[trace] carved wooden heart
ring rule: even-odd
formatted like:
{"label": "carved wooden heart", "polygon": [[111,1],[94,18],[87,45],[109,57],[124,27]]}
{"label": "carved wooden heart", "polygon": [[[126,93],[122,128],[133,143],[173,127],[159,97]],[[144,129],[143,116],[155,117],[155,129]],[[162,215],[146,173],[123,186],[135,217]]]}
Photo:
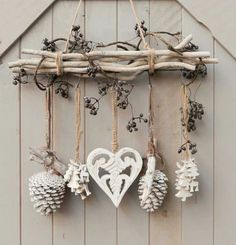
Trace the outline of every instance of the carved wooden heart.
{"label": "carved wooden heart", "polygon": [[126,192],[138,175],[141,170],[142,166],[142,159],[139,153],[135,150],[131,148],[126,147],[121,149],[117,153],[113,153],[108,150],[102,148],[98,148],[92,151],[89,155],[87,159],[87,167],[89,172],[92,177],[100,187],[109,197],[117,208]]}

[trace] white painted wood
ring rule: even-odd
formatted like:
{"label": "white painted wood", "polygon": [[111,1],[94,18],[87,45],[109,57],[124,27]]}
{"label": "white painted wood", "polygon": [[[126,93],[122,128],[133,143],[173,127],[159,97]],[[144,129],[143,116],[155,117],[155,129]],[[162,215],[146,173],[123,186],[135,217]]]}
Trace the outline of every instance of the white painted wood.
{"label": "white painted wood", "polygon": [[[158,151],[162,154],[165,165],[164,172],[167,176],[169,180],[168,185],[168,192],[162,207],[157,212],[150,214],[150,245],[162,244],[179,245],[181,244],[181,205],[175,196],[175,164],[179,157],[177,151],[181,140],[180,135],[181,131],[180,126],[180,112],[179,114],[180,102],[179,94],[180,88],[180,74],[176,72],[169,74],[171,73],[161,72],[163,73],[158,73],[151,77],[151,81],[153,85],[154,106],[155,118],[155,131],[158,144]],[[179,5],[171,1],[150,1],[150,29],[155,31],[161,31],[165,30],[173,33],[181,31],[181,9]],[[162,44],[160,43],[158,47],[161,48]]]}
{"label": "white painted wood", "polygon": [[[86,163],[90,174],[103,191],[106,193],[116,207],[118,207],[123,197],[140,172],[143,164],[142,159],[140,155],[137,151],[133,149],[128,147],[123,147],[117,153],[113,153],[103,148],[97,148],[91,152],[88,156]],[[124,172],[129,168],[129,174]],[[101,172],[105,172],[104,174]]]}
{"label": "white painted wood", "polygon": [[[53,143],[54,149],[62,160],[68,164],[71,158],[75,158],[76,140],[75,99],[74,100],[75,92],[75,87],[70,87],[70,96],[68,100],[54,94],[53,97],[53,113],[54,117],[53,128]],[[54,217],[53,228],[53,238],[54,244],[63,245],[72,244],[78,241],[82,244],[84,243],[84,203],[79,196],[75,197],[73,193],[68,189],[62,208]],[[53,38],[63,37],[67,37],[74,15],[76,8],[77,10],[78,1],[59,1],[54,5],[53,12]],[[82,32],[84,31],[84,19],[83,15],[84,11],[84,5],[81,5],[79,16],[76,24],[80,24]],[[83,145],[84,141],[84,131],[81,139],[80,154],[81,162],[84,162],[84,149]],[[64,76],[64,79],[75,85],[80,81],[78,79],[68,76]],[[81,100],[84,96],[83,92],[84,88],[83,81],[81,81]],[[83,119],[81,120],[81,129],[83,132]],[[81,109],[81,117],[83,118],[83,108]],[[64,43],[59,46],[64,47]],[[81,103],[82,108],[84,103]]]}
{"label": "white painted wood", "polygon": [[236,2],[233,0],[222,1],[210,0],[207,1],[203,0],[191,0],[193,1],[185,0],[176,0],[180,2],[187,11],[196,18],[197,21],[204,24],[209,30],[212,34],[230,53],[236,59],[236,50],[235,45],[236,41],[236,37],[233,33],[235,32],[236,26],[235,18],[236,14]]}
{"label": "white painted wood", "polygon": [[[20,180],[21,176],[20,167],[20,127],[19,123],[20,117],[19,104],[20,106],[19,88],[15,87],[12,87],[12,75],[7,68],[7,62],[15,59],[19,57],[19,41],[12,48],[4,57],[2,61],[4,63],[0,67],[0,113],[1,117],[0,134],[1,135],[0,140],[0,178],[2,183],[0,186],[1,199],[0,197],[0,228],[1,226],[0,244],[7,244],[18,245],[20,241],[20,226],[21,222],[20,215],[21,197]],[[14,233],[14,236],[11,234]]]}
{"label": "white painted wood", "polygon": [[214,172],[214,245],[226,244],[231,245],[235,244],[236,235],[233,228],[236,223],[234,208],[236,203],[235,195],[236,183],[235,181],[236,165],[234,164],[236,160],[235,149],[234,145],[235,145],[236,132],[235,127],[236,123],[235,112],[236,97],[235,90],[235,73],[236,61],[225,51],[223,47],[216,42],[215,45],[215,55],[218,55],[223,61],[219,66],[215,67],[215,128],[214,132],[215,136],[215,146],[214,155],[215,159]]}
{"label": "white painted wood", "polygon": [[[199,170],[200,175],[199,182],[199,189],[200,189],[195,198],[190,198],[187,202],[183,204],[182,215],[182,241],[183,245],[187,245],[190,243],[193,245],[197,245],[200,243],[209,244],[209,245],[213,244],[213,176],[214,161],[213,156],[213,150],[214,138],[213,140],[214,107],[213,103],[214,97],[214,89],[213,66],[209,65],[208,68],[208,74],[204,79],[200,77],[192,89],[197,88],[198,84],[202,81],[202,83],[196,94],[196,100],[203,104],[204,106],[205,113],[202,121],[197,123],[197,131],[190,134],[190,136],[193,142],[197,143],[198,152],[195,156]],[[198,23],[187,13],[183,9],[182,18],[183,35],[187,35],[191,29],[194,37],[193,42],[197,44],[202,49],[200,50],[206,49],[213,53],[213,40],[211,35],[205,27]],[[196,240],[192,237],[199,237]],[[218,65],[216,65],[216,69],[218,69]]]}
{"label": "white painted wood", "polygon": [[[140,208],[138,197],[138,177],[125,196],[119,207],[117,214],[117,227],[118,245],[148,245],[149,228],[148,227],[148,214]],[[137,150],[143,158],[146,154],[148,135],[147,128],[147,124],[143,123],[138,125],[139,131],[137,132],[129,133],[126,128],[127,123],[131,118],[131,112],[129,108],[125,110],[119,110],[119,141],[120,147],[128,146]],[[134,29],[135,23],[135,19],[132,13],[129,1],[124,1],[120,0],[117,4],[117,40],[131,40],[135,35]],[[144,74],[129,83],[136,85],[130,96],[130,102],[133,103],[135,116],[139,113],[143,113],[146,118],[148,115],[148,83],[149,79],[147,74]],[[147,27],[149,27],[149,1],[134,1],[136,11],[140,19],[145,19]],[[131,41],[135,43],[135,40]]]}
{"label": "white painted wood", "polygon": [[[21,224],[21,228],[22,244],[27,245],[33,244],[37,245],[41,244],[50,245],[52,244],[52,217],[43,217],[36,213],[30,200],[28,186],[28,178],[32,175],[43,170],[42,165],[31,163],[29,159],[29,147],[32,147],[36,149],[45,145],[45,93],[36,88],[33,84],[26,84],[21,91],[21,171],[22,175],[21,182],[21,191],[22,189],[21,197],[22,201],[21,210],[21,215],[22,219]],[[39,49],[42,44],[42,40],[46,37],[51,37],[52,33],[52,11],[49,11],[45,16],[32,26],[32,28],[22,37],[21,48],[26,47]],[[40,239],[38,239],[39,232],[40,230]]]}
{"label": "white painted wood", "polygon": [[[92,193],[91,197],[86,200],[85,217],[85,233],[86,245],[92,245],[96,244],[111,245],[116,244],[117,237],[116,214],[116,209],[112,203],[108,199],[106,195],[91,178],[90,185],[90,189]],[[86,1],[85,6],[85,32],[87,40],[94,40],[98,42],[110,42],[116,39],[116,1],[100,1]],[[90,115],[88,110],[85,111],[85,151],[86,157],[93,150],[98,147],[103,147],[107,149],[111,149],[111,96],[108,95],[100,101],[101,105],[97,116]],[[97,97],[98,96],[97,83],[90,78],[85,87],[85,95]]]}
{"label": "white painted wood", "polygon": [[29,0],[15,0],[10,2],[7,0],[0,0],[0,15],[2,20],[0,24],[0,57],[30,26],[34,23],[37,18],[42,15],[44,11],[48,9],[48,7],[55,1],[51,0],[43,0],[39,1]]}

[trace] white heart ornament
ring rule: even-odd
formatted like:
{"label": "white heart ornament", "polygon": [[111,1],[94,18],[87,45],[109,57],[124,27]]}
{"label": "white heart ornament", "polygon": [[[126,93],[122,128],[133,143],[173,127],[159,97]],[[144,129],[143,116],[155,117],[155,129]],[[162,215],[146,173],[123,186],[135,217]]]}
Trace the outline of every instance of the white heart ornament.
{"label": "white heart ornament", "polygon": [[137,177],[140,172],[142,168],[142,159],[139,153],[135,150],[128,147],[120,149],[117,153],[113,153],[106,149],[102,148],[98,148],[92,151],[89,155],[87,159],[87,168],[90,174],[95,181],[99,186],[109,197],[112,201],[116,207],[118,207],[124,195],[128,189]]}

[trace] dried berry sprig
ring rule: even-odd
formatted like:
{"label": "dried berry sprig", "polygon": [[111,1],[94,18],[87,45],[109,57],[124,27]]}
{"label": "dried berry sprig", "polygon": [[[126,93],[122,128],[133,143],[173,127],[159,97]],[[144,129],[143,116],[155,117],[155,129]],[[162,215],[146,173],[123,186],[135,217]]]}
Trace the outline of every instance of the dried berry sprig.
{"label": "dried berry sprig", "polygon": [[141,122],[147,123],[148,121],[148,119],[144,118],[144,116],[141,112],[139,116],[132,116],[132,117],[129,121],[126,127],[129,132],[139,131],[138,130],[137,123],[143,123]]}
{"label": "dried berry sprig", "polygon": [[43,45],[42,50],[54,52],[56,51],[56,46],[55,41],[49,41],[48,38],[44,38],[43,41]]}
{"label": "dried berry sprig", "polygon": [[22,79],[22,78],[26,76],[26,71],[23,69],[21,69],[19,74],[15,76],[14,75],[13,82],[12,81],[13,85],[24,84],[29,83],[27,81]]}
{"label": "dried berry sprig", "polygon": [[57,88],[55,89],[55,93],[58,95],[62,96],[62,97],[67,99],[69,96],[69,83],[65,81],[56,81],[59,83]]}
{"label": "dried berry sprig", "polygon": [[72,27],[71,36],[72,38],[69,43],[70,44],[68,48],[69,52],[76,52],[74,51],[81,53],[86,53],[90,52],[93,48],[93,42],[91,41],[87,41],[84,39],[84,35],[81,33],[81,29],[79,25],[75,25]]}
{"label": "dried berry sprig", "polygon": [[119,80],[116,84],[115,88],[117,96],[117,106],[121,109],[125,110],[129,104],[129,100],[128,98],[132,91],[134,87],[134,85],[126,82],[127,81],[123,81]]}
{"label": "dried berry sprig", "polygon": [[91,109],[90,110],[90,114],[93,115],[97,115],[97,113],[99,109],[100,103],[99,104],[100,99],[104,96],[101,96],[101,97],[97,99],[98,98],[92,97],[84,97],[84,104],[85,108]]}
{"label": "dried berry sprig", "polygon": [[202,64],[197,65],[196,69],[194,71],[190,71],[185,69],[182,70],[182,76],[185,78],[189,80],[192,80],[191,83],[196,80],[196,79],[198,76],[205,77],[207,74],[207,69],[206,65],[202,63]]}
{"label": "dried berry sprig", "polygon": [[196,121],[198,120],[202,120],[202,118],[204,114],[204,110],[203,105],[195,101],[192,101],[189,97],[188,108],[188,113],[187,111],[188,116],[187,125],[186,123],[183,116],[183,108],[180,108],[181,113],[182,115],[181,122],[183,127],[186,127],[188,132],[195,131],[196,129]]}
{"label": "dried berry sprig", "polygon": [[89,67],[87,69],[87,73],[89,77],[95,78],[97,73],[101,71],[100,67],[91,63]]}
{"label": "dried berry sprig", "polygon": [[[148,29],[147,28],[145,25],[145,21],[143,20],[142,19],[140,26],[140,27],[142,31],[144,36],[146,35]],[[137,37],[140,37],[141,36],[140,31],[138,27],[138,24],[136,24],[134,28],[135,32]]]}
{"label": "dried berry sprig", "polygon": [[187,141],[183,144],[182,144],[178,150],[178,152],[179,154],[188,150],[190,151],[192,155],[196,154],[197,152],[197,147],[196,143],[193,143],[189,140]]}
{"label": "dried berry sprig", "polygon": [[189,42],[188,45],[185,46],[183,50],[180,51],[192,51],[193,52],[198,50],[200,48],[198,46],[191,42]]}

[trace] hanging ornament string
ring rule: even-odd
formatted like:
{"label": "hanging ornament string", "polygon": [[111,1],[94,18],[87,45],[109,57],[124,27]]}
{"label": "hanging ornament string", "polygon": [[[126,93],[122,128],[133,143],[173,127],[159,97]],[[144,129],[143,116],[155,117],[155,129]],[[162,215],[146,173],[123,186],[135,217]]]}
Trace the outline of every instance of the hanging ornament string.
{"label": "hanging ornament string", "polygon": [[52,128],[51,115],[51,91],[50,87],[46,87],[45,104],[45,117],[46,127],[45,138],[46,148],[49,149],[51,148],[51,132]]}
{"label": "hanging ornament string", "polygon": [[81,93],[79,85],[78,85],[75,90],[75,99],[76,107],[75,105],[76,114],[75,112],[76,118],[76,151],[75,160],[79,162],[80,156],[80,144],[82,132],[81,131],[81,118],[80,101]]}
{"label": "hanging ornament string", "polygon": [[149,130],[148,135],[149,139],[148,140],[148,155],[155,155],[155,146],[154,142],[153,127],[154,126],[153,122],[154,118],[153,103],[153,96],[152,85],[150,81],[149,86]]}
{"label": "hanging ornament string", "polygon": [[75,13],[70,29],[67,40],[65,45],[64,52],[65,53],[67,52],[70,39],[72,30],[73,28],[73,26],[77,18],[78,18],[79,12],[81,6],[82,0],[79,0],[78,6]]}
{"label": "hanging ornament string", "polygon": [[147,43],[143,33],[143,31],[140,24],[140,21],[136,12],[135,7],[133,1],[134,0],[130,0],[130,3],[133,14],[135,18],[136,22],[140,35],[141,38],[144,45],[144,48],[150,51],[150,53],[148,57],[149,72],[150,76],[152,74],[154,74],[155,68],[155,60],[156,62],[155,50],[151,48],[150,47],[148,43]]}
{"label": "hanging ornament string", "polygon": [[113,153],[117,152],[119,146],[118,145],[118,109],[116,103],[116,91],[114,87],[112,87],[111,90],[112,107],[112,151]]}
{"label": "hanging ornament string", "polygon": [[[188,87],[186,85],[182,85],[181,90],[181,101],[183,113],[183,117],[184,125],[185,125],[183,129],[183,137],[188,143],[189,141],[189,136],[187,128],[188,121],[189,117],[188,113],[189,107],[188,109],[189,104]],[[188,146],[185,152],[186,156],[186,160],[189,159],[190,155],[190,152]]]}

